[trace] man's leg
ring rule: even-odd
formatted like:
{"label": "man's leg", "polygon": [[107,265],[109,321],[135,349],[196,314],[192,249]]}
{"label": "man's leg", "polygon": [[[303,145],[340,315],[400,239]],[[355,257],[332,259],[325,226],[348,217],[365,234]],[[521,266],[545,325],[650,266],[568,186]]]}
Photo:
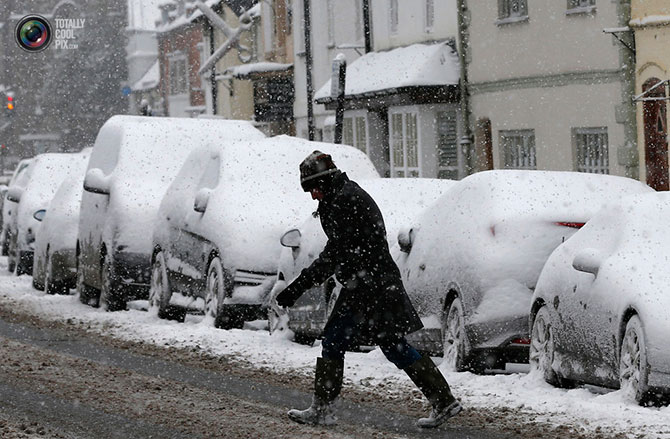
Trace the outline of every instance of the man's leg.
{"label": "man's leg", "polygon": [[389,361],[393,362],[398,368],[404,370],[412,381],[416,384],[432,405],[430,417],[418,419],[417,426],[424,428],[435,428],[457,414],[462,410],[462,406],[454,397],[446,380],[437,368],[430,357],[420,355],[412,346],[408,344],[404,337],[393,337],[379,344],[381,349]]}
{"label": "man's leg", "polygon": [[331,425],[337,423],[333,411],[332,404],[339,394],[342,386],[344,357],[353,340],[354,332],[354,321],[349,315],[332,320],[327,327],[322,340],[322,357],[317,359],[315,374],[315,387],[312,405],[306,410],[293,409],[288,412],[289,418],[297,422],[308,424]]}

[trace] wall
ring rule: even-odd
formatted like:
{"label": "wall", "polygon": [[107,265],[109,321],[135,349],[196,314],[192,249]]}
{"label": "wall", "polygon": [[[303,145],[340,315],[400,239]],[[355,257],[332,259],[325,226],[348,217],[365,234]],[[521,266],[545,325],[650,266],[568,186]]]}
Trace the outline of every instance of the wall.
{"label": "wall", "polygon": [[626,167],[631,163],[619,160],[620,154],[635,141],[633,108],[631,103],[632,85],[628,87],[626,81],[633,78],[622,66],[626,64],[625,49],[602,29],[621,26],[622,6],[610,0],[597,0],[595,13],[566,14],[567,2],[552,0],[528,0],[528,21],[497,25],[498,15],[497,2],[482,2],[470,0],[470,47],[468,71],[471,96],[471,122],[473,126],[480,117],[491,118],[494,168],[501,168],[501,152],[499,148],[499,130],[518,129],[535,129],[537,169],[556,170],[575,170],[572,133],[572,128],[607,127],[609,147],[609,168],[611,174],[636,176],[637,168]]}
{"label": "wall", "polygon": [[[431,31],[426,31],[425,18],[426,0],[398,0],[399,18],[397,33],[392,34],[390,29],[389,6],[390,0],[370,0],[371,5],[374,37],[373,42],[375,51],[381,51],[427,41],[440,41],[451,38],[455,38],[458,32],[457,21],[457,0],[433,0],[434,14],[434,25]],[[489,1],[473,0],[479,3],[492,3]]]}
{"label": "wall", "polygon": [[[654,78],[665,80],[670,79],[670,54],[667,53],[670,46],[670,4],[665,0],[631,0],[631,26],[634,30],[636,47],[636,84],[635,95],[642,94],[642,86],[647,79]],[[645,151],[645,142],[642,103],[637,103],[636,107],[637,127],[637,141],[640,158],[640,181],[646,181]],[[659,19],[651,20],[647,17],[655,17],[659,18],[666,17],[666,20]],[[649,23],[641,27],[642,23]]]}

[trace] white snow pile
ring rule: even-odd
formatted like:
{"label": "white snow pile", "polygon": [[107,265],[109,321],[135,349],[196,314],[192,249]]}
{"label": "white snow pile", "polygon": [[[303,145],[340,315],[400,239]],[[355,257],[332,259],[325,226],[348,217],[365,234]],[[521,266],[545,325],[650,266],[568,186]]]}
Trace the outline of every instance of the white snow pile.
{"label": "white snow pile", "polygon": [[[189,316],[184,324],[157,319],[146,312],[133,310],[125,312],[109,313],[80,304],[76,296],[48,296],[31,288],[29,276],[13,277],[6,272],[6,257],[0,259],[0,302],[7,306],[30,312],[55,321],[69,321],[82,324],[94,332],[132,341],[142,341],[160,346],[184,347],[203,351],[210,354],[234,356],[247,361],[259,368],[312,376],[315,358],[320,355],[320,346],[308,347],[290,342],[283,337],[271,337],[266,330],[219,330],[200,323],[201,317]],[[567,425],[586,433],[599,431],[603,435],[621,433],[631,438],[670,439],[670,407],[648,408],[638,406],[619,391],[609,392],[597,389],[579,388],[568,391],[554,388],[543,382],[541,377],[522,374],[479,376],[468,373],[449,372],[440,367],[466,408],[508,408],[521,414],[530,423],[544,422],[556,426]],[[345,386],[354,386],[374,392],[405,393],[415,388],[404,373],[385,360],[381,351],[377,349],[369,353],[348,353],[345,374]],[[379,389],[384,382],[384,390]]]}
{"label": "white snow pile", "polygon": [[[385,178],[356,180],[352,174],[347,174],[372,196],[382,213],[386,229],[389,247],[393,246],[397,240],[397,236],[400,229],[410,224],[417,212],[421,211],[434,202],[448,189],[452,187],[457,182],[452,180],[421,178],[405,178],[401,179]],[[279,272],[283,273],[286,280],[292,280],[319,255],[325,246],[327,238],[322,228],[318,217],[310,216],[298,228],[301,234],[299,250],[295,251],[290,248],[284,248],[281,253],[279,264]]]}
{"label": "white snow pile", "polygon": [[[309,193],[305,193],[300,185],[299,164],[316,149],[331,155],[338,166],[354,178],[380,178],[369,158],[361,151],[351,146],[312,142],[286,135],[252,141],[226,142],[194,149],[169,187],[160,207],[155,228],[156,240],[162,244],[175,237],[170,235],[173,224],[188,223],[186,230],[192,231],[213,242],[222,253],[228,267],[274,273],[281,248],[279,241],[282,233],[314,210],[316,206]],[[206,211],[202,214],[195,214],[192,207],[197,191],[202,188],[211,189]]]}
{"label": "white snow pile", "polygon": [[[391,89],[416,86],[454,85],[458,83],[460,74],[458,56],[451,46],[443,43],[436,44],[416,44],[381,52],[370,52],[357,59],[346,68],[345,94],[349,96],[378,92]],[[328,80],[315,94],[315,100],[329,97],[331,93],[331,80]]]}
{"label": "white snow pile", "polygon": [[462,180],[420,215],[415,228],[415,241],[409,255],[399,253],[397,248],[393,249],[407,289],[422,316],[441,309],[440,302],[453,281],[460,286],[461,291],[479,291],[482,297],[474,318],[484,321],[493,319],[527,315],[533,288],[544,264],[553,250],[576,232],[576,228],[557,225],[561,223],[585,223],[605,204],[629,194],[651,192],[651,188],[635,180],[621,177],[569,172],[497,170],[477,173]]}

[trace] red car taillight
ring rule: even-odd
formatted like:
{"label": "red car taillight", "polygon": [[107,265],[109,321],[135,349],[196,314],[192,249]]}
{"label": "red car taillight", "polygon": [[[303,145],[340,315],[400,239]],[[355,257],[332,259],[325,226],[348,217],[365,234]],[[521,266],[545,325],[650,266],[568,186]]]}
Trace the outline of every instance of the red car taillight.
{"label": "red car taillight", "polygon": [[556,225],[564,227],[574,228],[579,229],[585,225],[585,223],[581,222],[555,222]]}
{"label": "red car taillight", "polygon": [[531,342],[530,338],[515,338],[517,339],[513,339],[510,343],[512,345],[530,345]]}

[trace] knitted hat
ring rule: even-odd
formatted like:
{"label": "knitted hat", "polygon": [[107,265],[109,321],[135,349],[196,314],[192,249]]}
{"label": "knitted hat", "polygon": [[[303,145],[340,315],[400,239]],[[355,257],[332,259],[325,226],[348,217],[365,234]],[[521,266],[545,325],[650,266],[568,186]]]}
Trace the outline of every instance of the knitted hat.
{"label": "knitted hat", "polygon": [[324,186],[335,174],[340,172],[334,163],[331,156],[316,150],[309,155],[300,165],[300,180],[304,191],[307,192],[315,188],[324,189]]}

